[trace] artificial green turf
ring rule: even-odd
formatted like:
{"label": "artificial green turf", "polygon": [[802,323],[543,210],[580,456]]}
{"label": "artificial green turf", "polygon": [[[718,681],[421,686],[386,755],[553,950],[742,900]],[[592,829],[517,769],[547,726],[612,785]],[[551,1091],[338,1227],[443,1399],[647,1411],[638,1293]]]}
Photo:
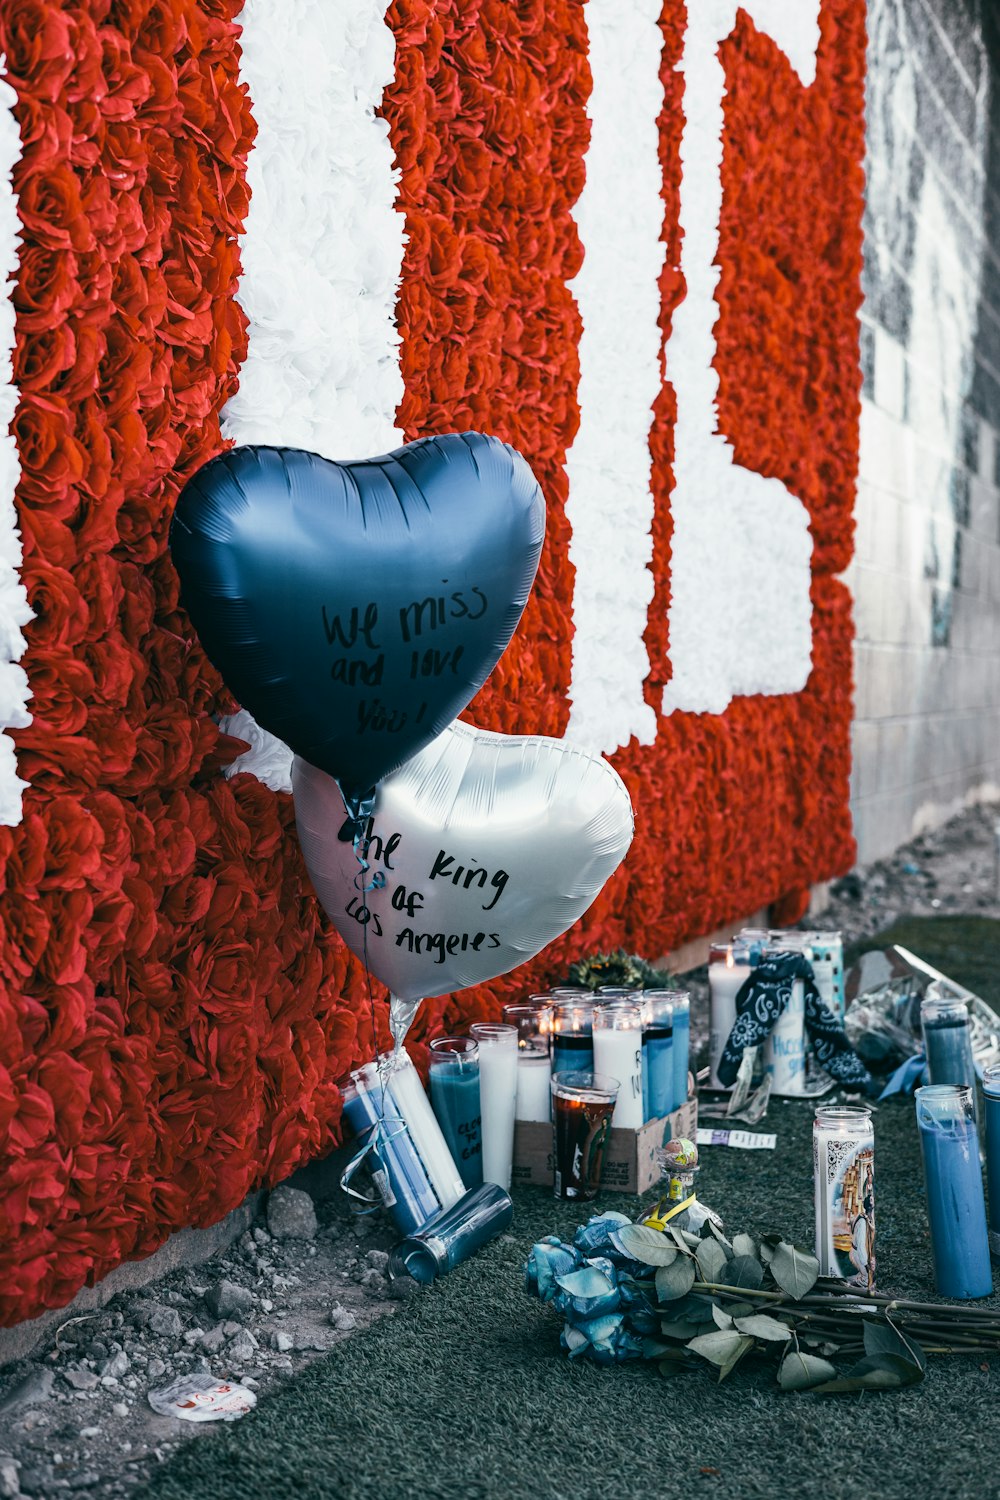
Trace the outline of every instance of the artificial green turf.
{"label": "artificial green turf", "polygon": [[[150,1500],[439,1500],[597,1500],[601,1497],[716,1495],[805,1500],[855,1500],[868,1494],[910,1500],[936,1487],[951,1500],[980,1500],[996,1493],[996,1456],[1000,1449],[1000,1358],[933,1358],[924,1384],[899,1393],[829,1397],[780,1394],[771,1367],[744,1361],[721,1387],[710,1369],[668,1380],[643,1364],[607,1369],[569,1360],[558,1350],[558,1317],[522,1291],[522,1264],[533,1240],[553,1231],[568,1239],[587,1211],[554,1201],[541,1189],[518,1191],[513,1232],[366,1332],[342,1344],[238,1424],[189,1445],[163,1466],[143,1494]],[[729,1230],[779,1228],[807,1247],[812,1243],[811,1110],[804,1104],[775,1102],[763,1127],[779,1134],[774,1153],[705,1148],[698,1191],[723,1213]],[[922,1296],[933,1293],[912,1100],[889,1101],[876,1112],[877,1275],[881,1288]],[[638,1204],[609,1192],[594,1207],[633,1210]]]}

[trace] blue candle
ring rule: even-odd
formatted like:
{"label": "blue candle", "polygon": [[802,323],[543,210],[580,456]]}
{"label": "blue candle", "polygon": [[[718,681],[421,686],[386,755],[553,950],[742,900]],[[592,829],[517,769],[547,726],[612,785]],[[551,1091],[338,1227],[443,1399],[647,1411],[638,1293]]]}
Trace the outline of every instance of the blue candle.
{"label": "blue candle", "polygon": [[922,1000],[920,1012],[929,1083],[967,1086],[971,1088],[974,1110],[978,1121],[978,1101],[976,1095],[976,1074],[971,1043],[971,1025],[968,1006],[964,1000],[943,997],[930,993]]}
{"label": "blue candle", "polygon": [[987,1178],[989,1209],[989,1244],[992,1258],[1000,1260],[1000,1065],[994,1064],[984,1068],[983,1083],[985,1107]]}
{"label": "blue candle", "polygon": [[377,1133],[375,1128],[383,1118],[383,1098],[381,1086],[377,1084],[370,1088],[362,1073],[356,1073],[343,1090],[343,1115],[361,1140],[374,1142],[369,1162],[373,1177],[398,1229],[404,1234],[412,1234],[440,1210],[441,1206],[422,1161],[388,1091],[384,1095],[384,1114],[387,1122]]}
{"label": "blue candle", "polygon": [[552,1074],[567,1071],[593,1072],[594,1066],[592,1030],[593,1018],[593,1000],[582,998],[556,1003],[553,1009],[552,1030]]}
{"label": "blue candle", "polygon": [[648,1056],[647,1075],[645,1081],[646,1119],[662,1118],[676,1108],[674,1065],[674,991],[645,991],[643,1000],[644,1010],[643,1053]]}
{"label": "blue candle", "polygon": [[686,1102],[688,1094],[689,1054],[690,1030],[690,998],[687,992],[680,991],[675,993],[673,1000],[673,1053],[674,1083],[673,1108],[678,1109]]}
{"label": "blue candle", "polygon": [[916,1111],[923,1159],[937,1292],[942,1296],[965,1300],[991,1295],[993,1289],[978,1138],[970,1087],[931,1084],[916,1090]]}
{"label": "blue candle", "polygon": [[482,1184],[482,1156],[479,1048],[471,1038],[461,1037],[435,1038],[430,1045],[429,1079],[431,1103],[465,1187],[472,1190]]}

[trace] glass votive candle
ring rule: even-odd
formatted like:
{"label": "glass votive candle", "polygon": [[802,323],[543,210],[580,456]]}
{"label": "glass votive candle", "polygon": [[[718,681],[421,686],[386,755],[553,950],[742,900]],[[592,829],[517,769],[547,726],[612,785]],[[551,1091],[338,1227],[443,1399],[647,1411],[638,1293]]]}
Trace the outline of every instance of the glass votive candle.
{"label": "glass votive candle", "polygon": [[551,1006],[534,1006],[530,1004],[509,1003],[503,1006],[504,1021],[517,1027],[518,1034],[518,1068],[515,1116],[518,1121],[532,1121],[549,1122],[551,1108],[550,1083],[551,1078],[550,1041],[552,1014]]}
{"label": "glass votive candle", "polygon": [[429,1081],[431,1103],[466,1189],[474,1189],[482,1184],[482,1151],[479,1048],[471,1036],[437,1037],[430,1042]]}
{"label": "glass votive candle", "polygon": [[[646,1056],[646,1117],[652,1119],[661,1118],[676,1109],[683,1100],[677,1100],[674,1057],[674,999],[687,999],[686,993],[668,990],[646,990],[643,995],[644,1033],[644,1048]],[[684,1092],[686,1097],[686,1078]]]}
{"label": "glass votive candle", "polygon": [[643,1123],[642,1050],[642,1006],[635,1001],[612,1000],[607,1003],[597,1003],[593,1013],[594,1071],[620,1080],[612,1121],[613,1128],[638,1129]]}
{"label": "glass votive candle", "polygon": [[554,1002],[552,1017],[552,1071],[593,1071],[594,1064],[593,1055],[592,1028],[594,1005],[592,998],[576,997]]}
{"label": "glass votive candle", "polygon": [[483,1182],[492,1182],[509,1191],[511,1177],[518,1068],[518,1035],[516,1026],[500,1023],[482,1022],[473,1024],[470,1029],[472,1037],[479,1047]]}
{"label": "glass votive candle", "polygon": [[1000,1063],[985,1066],[983,1073],[983,1087],[985,1114],[989,1241],[991,1256],[994,1260],[1000,1260]]}
{"label": "glass votive candle", "polygon": [[718,1077],[717,1069],[736,1019],[736,996],[751,972],[748,949],[740,943],[724,944],[710,944],[708,975],[710,998],[709,1088],[721,1089],[725,1087]]}
{"label": "glass votive candle", "polygon": [[589,1071],[568,1071],[554,1074],[551,1079],[554,1161],[554,1197],[589,1201],[596,1196],[599,1186],[604,1152],[618,1090],[618,1080]]}
{"label": "glass votive candle", "polygon": [[982,1176],[972,1092],[969,1086],[929,1085],[916,1089],[915,1100],[926,1188],[936,1289],[941,1296],[964,1300],[992,1295],[993,1287]]}

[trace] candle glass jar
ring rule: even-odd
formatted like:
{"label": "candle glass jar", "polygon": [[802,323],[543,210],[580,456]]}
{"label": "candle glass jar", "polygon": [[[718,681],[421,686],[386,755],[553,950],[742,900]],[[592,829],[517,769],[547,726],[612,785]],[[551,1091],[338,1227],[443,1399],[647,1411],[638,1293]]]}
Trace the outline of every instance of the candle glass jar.
{"label": "candle glass jar", "polygon": [[725,944],[714,943],[710,945],[708,975],[710,993],[709,1088],[729,1091],[732,1085],[724,1085],[719,1078],[717,1069],[736,1019],[736,996],[751,972],[748,947],[738,940],[733,943]]}
{"label": "candle glass jar", "polygon": [[518,1067],[518,1035],[516,1026],[501,1023],[483,1022],[473,1024],[470,1029],[472,1037],[479,1047],[483,1180],[509,1190],[511,1178]]}
{"label": "candle glass jar", "polygon": [[592,1071],[594,1066],[592,1033],[594,1002],[592,998],[576,997],[570,999],[560,1000],[554,1003],[552,1019],[552,1071]]}
{"label": "candle glass jar", "polygon": [[440,1211],[441,1205],[424,1164],[403,1121],[391,1099],[372,1078],[359,1071],[342,1084],[343,1116],[362,1143],[371,1146],[368,1161],[370,1175],[378,1193],[400,1232],[405,1235],[414,1232]]}
{"label": "candle glass jar", "polygon": [[554,1074],[551,1081],[554,1161],[554,1197],[591,1201],[598,1192],[605,1145],[609,1133],[619,1085],[617,1079],[589,1071],[570,1071]]}
{"label": "candle glass jar", "polygon": [[503,1020],[516,1027],[518,1032],[518,1066],[515,1116],[518,1121],[549,1122],[551,1112],[550,1087],[551,1072],[550,1041],[553,1014],[551,1006],[536,1006],[532,1004],[513,1003],[503,1006]]}
{"label": "candle glass jar", "polygon": [[985,1066],[983,1074],[983,1085],[986,1137],[987,1182],[989,1215],[988,1220],[990,1256],[995,1260],[1000,1260],[1000,1063]]}
{"label": "candle glass jar", "polygon": [[929,1084],[962,1085],[970,1088],[974,1107],[978,1116],[975,1086],[976,1074],[971,1041],[971,1021],[967,1001],[937,994],[930,990],[921,1001],[920,1015]]}
{"label": "candle glass jar", "polygon": [[871,1111],[863,1107],[819,1106],[816,1111],[813,1132],[815,1213],[815,1247],[821,1275],[842,1278],[871,1292],[875,1285],[874,1142]]}
{"label": "candle glass jar", "polygon": [[686,992],[663,990],[646,990],[643,995],[643,1011],[645,1046],[647,1069],[646,1118],[662,1118],[678,1108],[681,1101],[677,1100],[674,1054],[674,1033],[675,1001],[687,999]]}
{"label": "candle glass jar", "polygon": [[965,1085],[936,1085],[917,1088],[915,1102],[927,1196],[936,1289],[941,1296],[966,1300],[992,1295],[993,1287],[982,1176],[972,1089]]}
{"label": "candle glass jar", "polygon": [[511,1224],[513,1216],[513,1206],[508,1192],[489,1182],[469,1192],[449,1209],[438,1214],[417,1233],[409,1236],[392,1250],[389,1264],[392,1275],[408,1274],[421,1284],[428,1284],[468,1258]]}
{"label": "candle glass jar", "polygon": [[430,1042],[429,1081],[431,1103],[466,1189],[476,1189],[482,1182],[482,1155],[479,1052],[477,1044],[470,1036],[437,1037]]}
{"label": "candle glass jar", "polygon": [[644,1124],[642,1047],[643,1029],[641,1005],[633,1001],[613,1000],[595,1005],[593,1017],[594,1068],[596,1072],[618,1079],[619,1084],[612,1122],[613,1129],[638,1129]]}

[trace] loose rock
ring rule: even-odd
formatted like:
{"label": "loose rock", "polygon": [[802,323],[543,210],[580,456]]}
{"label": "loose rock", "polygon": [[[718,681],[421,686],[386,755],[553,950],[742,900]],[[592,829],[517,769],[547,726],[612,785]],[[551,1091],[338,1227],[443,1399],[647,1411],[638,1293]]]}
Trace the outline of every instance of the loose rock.
{"label": "loose rock", "polygon": [[281,1185],[271,1192],[267,1207],[268,1228],[273,1237],[279,1239],[297,1238],[314,1239],[318,1230],[318,1223],[312,1199],[305,1191]]}
{"label": "loose rock", "polygon": [[122,1351],[116,1351],[104,1364],[100,1373],[104,1376],[109,1376],[120,1378],[127,1374],[130,1368],[130,1362],[126,1354]]}
{"label": "loose rock", "polygon": [[222,1347],[226,1337],[224,1326],[220,1323],[213,1328],[203,1333],[201,1337],[201,1347],[210,1353],[216,1352]]}
{"label": "loose rock", "polygon": [[171,1337],[180,1337],[182,1330],[181,1318],[175,1308],[158,1305],[154,1305],[150,1312],[148,1320],[148,1327],[155,1333]]}
{"label": "loose rock", "polygon": [[54,1382],[54,1372],[48,1369],[34,1369],[6,1395],[0,1403],[0,1413],[7,1414],[26,1407],[43,1403],[51,1394]]}
{"label": "loose rock", "polygon": [[237,1317],[249,1311],[253,1303],[253,1295],[250,1290],[234,1282],[223,1279],[208,1289],[203,1299],[215,1318],[223,1319]]}
{"label": "loose rock", "polygon": [[18,1496],[20,1492],[19,1471],[19,1466],[11,1455],[0,1455],[0,1497],[4,1497],[4,1500]]}
{"label": "loose rock", "polygon": [[339,1331],[344,1332],[354,1330],[357,1326],[357,1320],[354,1313],[337,1303],[329,1312],[328,1319],[331,1325]]}
{"label": "loose rock", "polygon": [[98,1377],[94,1372],[84,1368],[69,1367],[62,1372],[63,1377],[69,1385],[78,1391],[89,1391],[95,1389],[99,1383]]}

